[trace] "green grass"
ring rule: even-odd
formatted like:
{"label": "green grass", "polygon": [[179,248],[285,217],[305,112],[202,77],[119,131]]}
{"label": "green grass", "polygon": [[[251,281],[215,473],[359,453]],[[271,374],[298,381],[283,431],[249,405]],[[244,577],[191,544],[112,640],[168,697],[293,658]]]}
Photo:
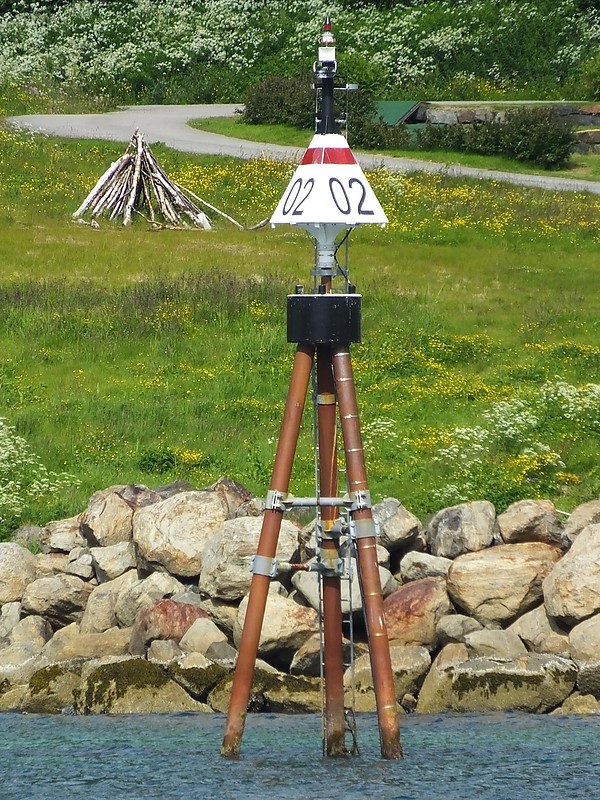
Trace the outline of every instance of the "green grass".
{"label": "green grass", "polygon": [[[128,229],[101,220],[100,231],[72,222],[71,214],[106,167],[121,154],[123,146],[107,142],[57,140],[0,130],[0,415],[22,435],[49,469],[75,474],[80,484],[57,496],[25,504],[22,519],[39,522],[80,512],[92,492],[111,484],[133,482],[156,486],[180,476],[203,486],[226,474],[265,495],[294,351],[285,336],[285,296],[298,281],[309,285],[314,248],[307,234],[286,228],[239,231],[216,217],[214,231],[151,231],[140,218]],[[363,295],[363,342],[352,349],[372,491],[376,499],[394,495],[422,517],[442,506],[443,488],[466,477],[443,457],[455,427],[491,427],[484,415],[496,404],[520,398],[539,415],[539,426],[516,441],[496,424],[495,437],[482,463],[470,466],[474,496],[486,496],[502,507],[521,496],[549,496],[566,510],[600,492],[600,414],[582,388],[600,374],[600,259],[597,197],[546,192],[424,174],[405,177],[379,171],[369,177],[391,220],[387,230],[364,228],[352,233],[350,273]],[[176,180],[249,226],[268,215],[289,179],[292,167],[272,162],[192,157],[156,145],[154,153]],[[307,412],[290,490],[298,494],[313,493],[311,418]],[[581,389],[568,420],[556,399],[540,402],[544,385],[559,379]],[[548,464],[541,452],[523,456],[522,449],[538,441],[562,457],[564,467]]]}
{"label": "green grass", "polygon": [[[554,176],[596,181],[600,180],[600,156],[594,155],[573,154],[569,164],[566,168],[549,173],[526,163],[500,156],[488,156],[457,152],[448,152],[413,150],[386,150],[384,155],[393,156],[486,169],[531,174],[550,174]],[[247,140],[305,148],[310,140],[313,131],[296,129],[281,125],[251,125],[243,123],[239,118],[224,117],[193,120],[188,123],[195,128]]]}

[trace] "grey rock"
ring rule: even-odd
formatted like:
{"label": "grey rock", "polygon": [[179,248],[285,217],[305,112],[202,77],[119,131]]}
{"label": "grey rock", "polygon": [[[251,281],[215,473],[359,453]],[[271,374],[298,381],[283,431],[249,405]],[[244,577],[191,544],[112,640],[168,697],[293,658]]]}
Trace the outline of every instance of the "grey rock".
{"label": "grey rock", "polygon": [[494,539],[495,525],[495,508],[489,501],[477,501],[446,508],[434,515],[427,528],[427,542],[432,555],[453,559],[462,554],[479,551],[491,545]]}
{"label": "grey rock", "polygon": [[48,620],[55,629],[81,619],[89,597],[93,588],[90,584],[73,575],[60,574],[50,577],[37,579],[28,585],[24,593],[22,601],[23,612],[27,614],[39,615]]}
{"label": "grey rock", "polygon": [[499,630],[483,629],[478,631],[473,631],[465,636],[465,644],[471,657],[485,657],[511,659],[527,654],[527,649],[517,634],[508,630]]}
{"label": "grey rock", "polygon": [[20,545],[13,542],[1,542],[0,547],[0,605],[20,601],[28,584],[34,580],[37,566],[37,558],[29,551]]}
{"label": "grey rock", "polygon": [[542,598],[542,583],[560,556],[560,548],[543,543],[527,542],[513,545],[499,545],[480,552],[466,554],[456,558],[449,570],[447,581],[448,593],[456,606],[475,618],[485,626],[496,627],[513,622],[519,616],[538,605]]}
{"label": "grey rock", "polygon": [[130,570],[117,578],[101,584],[93,589],[88,599],[80,624],[80,633],[101,633],[119,624],[115,611],[119,594],[130,588],[139,581],[137,570]]}
{"label": "grey rock", "polygon": [[403,583],[430,577],[446,577],[452,561],[451,559],[431,555],[431,554],[412,551],[405,555],[400,563],[400,576]]}
{"label": "grey rock", "polygon": [[538,653],[554,654],[569,657],[571,653],[568,634],[552,619],[548,615],[543,604],[519,617],[508,629],[519,636],[529,650]]}
{"label": "grey rock", "polygon": [[544,600],[548,614],[568,626],[572,626],[600,611],[600,524],[586,526],[578,535],[570,549],[554,567],[543,583]]}
{"label": "grey rock", "polygon": [[131,541],[119,542],[113,545],[102,547],[94,547],[90,549],[93,567],[99,583],[111,581],[128,571],[135,568],[137,560],[136,555],[135,546],[132,540]]}
{"label": "grey rock", "polygon": [[379,543],[391,553],[395,552],[415,538],[421,530],[421,524],[418,518],[409,511],[396,498],[387,498],[373,506],[373,519],[379,526]]}
{"label": "grey rock", "polygon": [[[199,581],[200,592],[212,598],[227,601],[239,601],[249,590],[252,577],[251,567],[252,559],[256,553],[262,525],[262,519],[258,517],[244,517],[225,521],[206,539],[205,544]],[[276,556],[277,561],[288,562],[294,560],[294,556],[298,549],[298,529],[290,522],[283,520],[278,538]]]}
{"label": "grey rock", "polygon": [[438,646],[443,647],[451,643],[464,643],[466,635],[473,632],[482,630],[483,626],[476,620],[463,614],[447,614],[439,619],[436,628],[436,635]]}
{"label": "grey rock", "polygon": [[[431,658],[427,649],[419,646],[395,646],[391,645],[390,650],[396,700],[400,701],[407,693],[416,694],[431,664]],[[354,669],[350,668],[345,672],[344,681],[346,696],[345,704],[352,707],[352,684],[354,681],[354,707],[357,712],[372,712],[376,710],[376,705],[370,658],[369,654],[365,654],[356,659]]]}
{"label": "grey rock", "polygon": [[45,525],[39,544],[42,553],[51,553],[56,552],[68,554],[75,547],[84,545],[85,543],[80,533],[80,524],[79,515],[71,518],[55,521],[51,521]]}
{"label": "grey rock", "polygon": [[181,493],[162,501],[140,509],[136,512],[133,521],[133,537],[139,549],[140,556],[150,565],[156,569],[162,569],[174,575],[187,577],[200,575],[203,553],[209,536],[228,518],[228,507],[226,502],[217,492],[205,491]]}
{"label": "grey rock", "polygon": [[512,504],[502,513],[497,518],[497,524],[503,541],[507,544],[530,541],[535,541],[561,544],[563,532],[562,521],[553,503],[547,500],[522,500]]}
{"label": "grey rock", "polygon": [[569,641],[571,656],[575,662],[581,666],[587,663],[593,663],[600,662],[600,613],[581,622],[570,631],[569,637]]}

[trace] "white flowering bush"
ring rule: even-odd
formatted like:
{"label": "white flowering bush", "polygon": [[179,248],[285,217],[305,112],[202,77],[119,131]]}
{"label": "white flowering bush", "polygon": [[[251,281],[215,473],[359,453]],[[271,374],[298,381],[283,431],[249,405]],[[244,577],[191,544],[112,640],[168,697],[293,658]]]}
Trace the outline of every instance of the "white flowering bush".
{"label": "white flowering bush", "polygon": [[534,396],[527,399],[519,398],[494,403],[481,414],[484,425],[469,427],[458,427],[446,432],[443,445],[436,449],[432,463],[447,480],[432,496],[438,504],[453,504],[477,498],[487,498],[502,508],[521,498],[553,496],[564,486],[578,484],[579,478],[567,471],[564,456],[553,443],[573,442],[585,439],[586,435],[600,431],[600,385],[573,386],[561,379],[545,382]]}
{"label": "white flowering bush", "polygon": [[7,534],[20,517],[24,508],[29,501],[50,498],[67,487],[78,484],[74,477],[65,473],[57,473],[49,471],[32,451],[24,438],[20,437],[12,426],[7,425],[5,419],[0,419],[0,534]]}
{"label": "white flowering bush", "polygon": [[352,5],[336,0],[136,0],[120,3],[83,0],[55,4],[42,0],[32,3],[14,3],[14,11],[0,14],[0,81],[41,86],[54,82],[83,88],[99,97],[168,101],[240,100],[244,89],[271,75],[295,75],[311,66],[324,14],[332,14],[342,64],[355,72],[347,77],[358,82],[377,74],[380,92],[423,91],[501,94],[508,88],[528,85],[554,92],[577,76],[581,66],[597,55],[600,45],[600,24],[592,10],[583,11],[575,0],[497,3],[492,0],[458,3],[442,0],[379,9],[376,4]]}

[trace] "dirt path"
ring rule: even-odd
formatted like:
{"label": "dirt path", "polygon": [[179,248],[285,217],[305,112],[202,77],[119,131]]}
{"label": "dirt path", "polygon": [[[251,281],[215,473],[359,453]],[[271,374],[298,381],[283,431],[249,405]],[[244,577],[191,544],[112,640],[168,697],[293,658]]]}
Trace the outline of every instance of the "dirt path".
{"label": "dirt path", "polygon": [[[8,122],[50,135],[86,139],[106,139],[127,143],[137,127],[149,143],[161,142],[179,151],[246,158],[261,157],[297,161],[304,149],[249,141],[227,137],[192,128],[186,123],[192,119],[226,116],[232,116],[238,106],[234,104],[171,106],[166,105],[134,106],[105,114],[33,115],[10,117]],[[425,171],[449,175],[487,179],[556,191],[588,192],[600,195],[600,182],[490,170],[413,159],[355,153],[363,168],[369,169],[382,166],[403,172]]]}

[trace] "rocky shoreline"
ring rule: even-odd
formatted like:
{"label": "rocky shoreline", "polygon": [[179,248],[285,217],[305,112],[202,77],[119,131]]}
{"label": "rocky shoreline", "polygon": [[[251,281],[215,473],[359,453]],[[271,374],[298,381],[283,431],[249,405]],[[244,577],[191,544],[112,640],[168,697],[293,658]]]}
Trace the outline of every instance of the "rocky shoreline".
{"label": "rocky shoreline", "polygon": [[[34,713],[73,713],[226,712],[251,578],[250,566],[260,531],[263,503],[229,479],[200,490],[178,483],[155,491],[143,486],[112,486],[91,496],[87,508],[75,517],[17,531],[13,541],[0,544],[0,710]],[[378,554],[398,707],[400,711],[423,713],[511,710],[559,714],[600,713],[600,499],[585,503],[566,516],[546,500],[523,500],[498,515],[491,502],[476,501],[441,510],[425,526],[395,498],[387,498],[372,509],[379,527]],[[271,584],[249,711],[318,712],[321,706],[317,573],[283,571]],[[349,705],[353,694],[356,711],[374,711],[375,704],[359,586],[342,580],[344,613],[353,615],[356,642],[355,663],[344,675]],[[314,522],[304,526],[283,520],[277,555],[278,562],[309,561],[315,556]]]}

